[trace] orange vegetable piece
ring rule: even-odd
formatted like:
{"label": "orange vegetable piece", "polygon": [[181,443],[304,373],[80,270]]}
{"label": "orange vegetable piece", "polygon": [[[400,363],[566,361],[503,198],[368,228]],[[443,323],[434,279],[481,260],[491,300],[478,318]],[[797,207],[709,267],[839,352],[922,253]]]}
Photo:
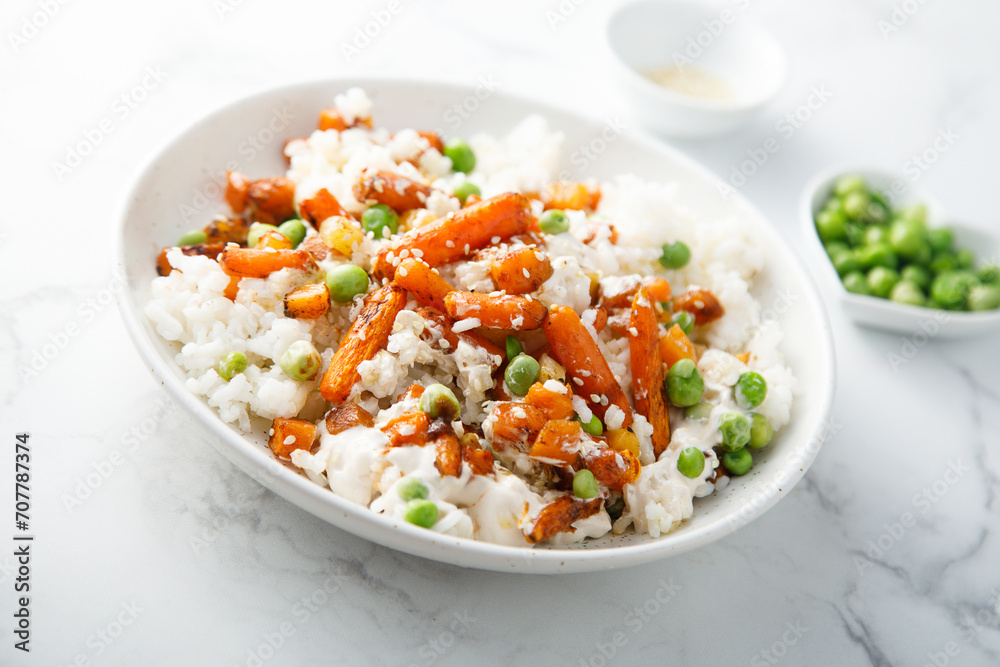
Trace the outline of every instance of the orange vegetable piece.
{"label": "orange vegetable piece", "polygon": [[573,523],[589,517],[598,512],[603,501],[599,497],[586,501],[578,499],[571,495],[566,495],[559,498],[542,508],[531,531],[526,535],[527,541],[534,544],[546,541],[558,533],[571,529]]}
{"label": "orange vegetable piece", "polygon": [[609,447],[593,449],[582,456],[585,467],[592,472],[598,482],[614,490],[621,490],[624,485],[636,481],[641,471],[641,465],[637,457],[627,449],[617,450]]}
{"label": "orange vegetable piece", "polygon": [[445,312],[444,296],[456,290],[424,261],[416,258],[408,258],[401,261],[396,268],[394,276],[395,282],[405,288],[417,301],[426,306]]}
{"label": "orange vegetable piece", "polygon": [[339,405],[332,406],[325,416],[325,421],[327,432],[334,435],[357,426],[362,426],[370,428],[374,426],[374,417],[363,408],[354,403],[349,402]]}
{"label": "orange vegetable piece", "polygon": [[594,211],[599,203],[601,195],[600,189],[589,189],[584,183],[572,182],[561,182],[548,185],[541,196],[545,210],[554,209],[561,209],[584,210],[590,212]]}
{"label": "orange vegetable piece", "polygon": [[461,448],[458,439],[454,433],[447,432],[437,436],[434,441],[436,452],[435,467],[442,476],[447,476],[458,477],[461,473],[461,466],[463,458]]}
{"label": "orange vegetable piece", "polygon": [[444,143],[438,134],[433,131],[418,131],[417,134],[428,141],[431,147],[443,154],[444,150]]}
{"label": "orange vegetable piece", "polygon": [[533,458],[540,459],[550,462],[554,461],[569,465],[575,463],[579,457],[579,445],[582,439],[586,437],[579,422],[564,420],[552,420],[545,424],[531,448],[529,455]]}
{"label": "orange vegetable piece", "polygon": [[564,394],[546,389],[541,382],[536,382],[530,387],[525,399],[526,403],[541,410],[549,420],[570,420],[575,413],[569,390]]}
{"label": "orange vegetable piece", "polygon": [[247,194],[249,200],[251,220],[277,225],[295,215],[294,195],[295,191],[295,183],[286,177],[275,177],[256,180],[250,183]]}
{"label": "orange vegetable piece", "polygon": [[226,247],[222,252],[219,258],[219,262],[227,273],[241,277],[264,278],[276,271],[286,268],[308,270],[314,267],[311,255],[304,250],[292,249],[277,250],[271,249],[256,249]]}
{"label": "orange vegetable piece", "polygon": [[666,334],[661,337],[660,342],[660,355],[662,360],[669,366],[671,366],[681,359],[689,359],[696,362],[694,347],[691,341],[678,324],[674,324],[668,330]]}
{"label": "orange vegetable piece", "polygon": [[428,440],[429,419],[424,412],[412,412],[400,416],[390,421],[381,429],[389,441],[389,447],[396,447],[416,445],[421,446],[427,444]]}
{"label": "orange vegetable piece", "polygon": [[633,383],[633,391],[637,411],[647,419],[653,428],[652,442],[656,457],[669,446],[670,435],[669,408],[663,394],[665,375],[663,362],[661,356],[658,319],[650,288],[643,287],[639,289],[634,299],[631,311],[629,344]]}
{"label": "orange vegetable piece", "polygon": [[599,306],[589,310],[595,310],[594,327],[596,333],[600,334],[607,325],[608,323],[608,311],[604,308]]}
{"label": "orange vegetable piece", "polygon": [[603,419],[609,405],[617,405],[625,413],[624,426],[630,426],[632,422],[632,409],[596,343],[574,310],[567,306],[552,306],[544,323],[544,331],[555,358],[566,370],[573,383],[574,391],[585,398],[594,412]]}
{"label": "orange vegetable piece", "polygon": [[477,446],[469,445],[463,445],[462,452],[462,458],[469,465],[474,475],[491,475],[494,471],[494,456],[491,451],[480,448],[477,442]]}
{"label": "orange vegetable piece", "polygon": [[268,443],[270,448],[275,455],[282,458],[289,458],[292,452],[299,449],[309,451],[316,437],[317,429],[316,425],[308,421],[295,418],[284,418],[278,417],[273,420]]}
{"label": "orange vegetable piece", "polygon": [[351,388],[359,377],[358,370],[360,363],[371,358],[386,345],[396,315],[404,308],[406,301],[406,290],[391,282],[366,297],[360,313],[341,342],[337,351],[323,377],[320,387],[321,395],[328,401],[335,404],[345,402],[350,394]]}
{"label": "orange vegetable piece", "polygon": [[356,118],[353,123],[348,124],[340,113],[336,108],[326,108],[321,110],[318,122],[318,129],[322,131],[331,130],[343,131],[352,127],[363,126],[369,128],[373,127],[371,118]]}
{"label": "orange vegetable piece", "polygon": [[318,229],[321,222],[332,216],[346,216],[347,213],[332,194],[324,188],[318,191],[310,198],[303,200],[299,203],[299,211],[302,218],[312,224],[314,228]]}
{"label": "orange vegetable piece", "polygon": [[255,247],[259,249],[268,248],[273,248],[277,250],[291,249],[292,243],[289,238],[277,231],[270,230],[261,234]]}
{"label": "orange vegetable piece", "polygon": [[[217,259],[219,255],[225,248],[225,244],[219,243],[204,243],[193,245],[180,247],[182,254],[189,256],[202,255]],[[158,275],[164,276],[169,274],[173,269],[167,258],[167,252],[173,248],[163,248],[157,258],[156,264]]]}
{"label": "orange vegetable piece", "polygon": [[244,212],[248,204],[248,193],[251,181],[244,174],[234,171],[227,171],[226,176],[227,183],[225,193],[225,198],[233,213],[240,215]]}
{"label": "orange vegetable piece", "polygon": [[426,200],[430,193],[429,186],[414,181],[404,176],[389,171],[381,170],[375,174],[367,176],[354,186],[353,193],[356,199],[361,202],[372,200],[390,207],[399,213],[412,209],[425,207]]}
{"label": "orange vegetable piece", "polygon": [[492,425],[492,441],[495,448],[500,449],[512,447],[522,451],[528,451],[527,444],[534,441],[547,422],[545,415],[539,409],[524,403],[506,402],[497,402],[493,407],[490,418]]}
{"label": "orange vegetable piece", "polygon": [[487,294],[458,291],[452,291],[445,296],[444,301],[447,314],[455,320],[470,318],[478,319],[482,327],[507,330],[531,330],[541,327],[546,317],[547,309],[542,302],[528,297],[516,295],[494,296]]}
{"label": "orange vegetable piece", "polygon": [[649,292],[652,301],[657,303],[670,301],[671,289],[669,282],[662,278],[646,279],[640,279],[636,276],[614,281],[620,289],[614,293],[602,293],[600,302],[601,306],[607,309],[613,309],[630,307],[635,296],[641,288],[645,286]]}
{"label": "orange vegetable piece", "polygon": [[417,384],[413,384],[397,397],[397,402],[401,402],[409,400],[419,399],[426,389],[421,385]]}
{"label": "orange vegetable piece", "polygon": [[325,283],[309,283],[294,289],[285,295],[284,302],[286,316],[302,319],[316,319],[323,316],[328,310],[330,305],[330,297],[328,289]]}
{"label": "orange vegetable piece", "polygon": [[459,340],[464,340],[468,343],[486,350],[491,355],[490,364],[494,371],[502,361],[505,355],[505,350],[475,331],[471,330],[455,334],[452,329],[453,321],[445,314],[432,308],[423,307],[416,310],[424,319],[437,323],[442,330],[443,337],[448,343],[447,351],[453,351],[457,348]]}
{"label": "orange vegetable piece", "polygon": [[516,250],[510,251],[499,256],[492,262],[490,271],[494,283],[498,290],[504,290],[509,294],[522,294],[535,291],[547,280],[553,275],[553,269],[547,255],[539,249],[531,247],[523,247]]}
{"label": "orange vegetable piece", "polygon": [[722,317],[725,313],[723,306],[709,290],[694,290],[673,298],[672,302],[674,311],[685,310],[692,314],[696,325],[703,325]]}
{"label": "orange vegetable piece", "polygon": [[376,258],[373,269],[376,277],[385,278],[392,276],[404,250],[411,256],[418,256],[430,266],[435,267],[452,262],[470,254],[474,251],[526,231],[533,219],[529,201],[521,195],[514,193],[504,193],[423,226],[413,229],[381,251]]}
{"label": "orange vegetable piece", "polygon": [[245,244],[250,225],[241,217],[220,217],[212,220],[204,229],[207,243],[227,243],[231,242],[241,244]]}
{"label": "orange vegetable piece", "polygon": [[329,254],[329,250],[319,235],[312,235],[303,240],[297,248],[308,252],[318,261],[325,259]]}

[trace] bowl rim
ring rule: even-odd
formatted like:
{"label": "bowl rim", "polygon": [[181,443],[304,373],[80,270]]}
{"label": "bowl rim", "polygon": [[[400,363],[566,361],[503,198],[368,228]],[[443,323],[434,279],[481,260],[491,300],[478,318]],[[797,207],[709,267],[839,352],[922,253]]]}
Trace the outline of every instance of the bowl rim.
{"label": "bowl rim", "polygon": [[[803,189],[799,203],[800,222],[804,228],[804,233],[819,263],[825,265],[821,270],[839,298],[848,305],[870,309],[877,309],[900,320],[926,319],[937,314],[946,314],[950,320],[968,325],[1000,322],[1000,309],[989,311],[955,311],[895,302],[870,295],[856,294],[847,291],[826,252],[825,247],[817,232],[814,220],[813,199],[822,190],[832,187],[833,182],[840,177],[851,174],[876,175],[892,182],[900,181],[904,182],[911,198],[926,204],[930,212],[942,215],[946,210],[937,199],[917,184],[897,172],[869,164],[839,163],[822,170],[811,177]],[[1000,241],[992,230],[980,224],[952,221],[947,226],[958,229],[965,229]]]}
{"label": "bowl rim", "polygon": [[[782,472],[782,482],[764,485],[737,520],[718,521],[669,540],[651,538],[636,544],[578,549],[513,547],[440,534],[399,522],[352,503],[285,466],[220,420],[216,411],[187,389],[184,382],[170,370],[169,361],[158,353],[145,328],[140,310],[128,285],[125,239],[130,206],[162,156],[187,135],[250,103],[321,86],[336,91],[355,86],[435,87],[466,95],[473,87],[461,82],[430,78],[361,75],[353,77],[302,78],[280,86],[266,86],[221,104],[159,143],[129,184],[117,211],[118,220],[114,228],[114,268],[126,278],[126,287],[115,295],[126,329],[138,352],[173,400],[181,405],[214,436],[208,440],[220,453],[262,485],[293,504],[341,530],[405,553],[464,567],[535,574],[572,573],[629,567],[657,560],[707,545],[756,520],[788,494],[813,462],[829,430],[837,381],[837,369],[831,323],[825,304],[803,261],[785,241],[780,251],[799,275],[805,298],[816,308],[819,333],[817,352],[830,375],[816,380],[822,394],[817,404],[817,422],[796,449],[802,450]],[[707,183],[719,180],[709,169],[675,148],[652,140],[646,135],[628,128],[622,133],[646,148],[669,158]],[[534,110],[571,116],[583,123],[593,124],[595,120],[575,110],[504,91],[493,93],[511,102]],[[761,224],[771,225],[766,217],[739,193],[734,193],[737,206],[760,218]]]}
{"label": "bowl rim", "polygon": [[655,83],[644,76],[624,60],[619,53],[616,42],[612,35],[614,22],[625,13],[643,5],[677,6],[684,5],[703,11],[711,11],[712,6],[691,0],[631,0],[614,9],[605,21],[604,34],[605,43],[614,63],[634,87],[638,86],[641,91],[661,103],[665,102],[692,111],[704,111],[738,114],[754,111],[766,105],[776,97],[787,81],[789,71],[787,54],[773,34],[759,22],[749,17],[743,17],[742,22],[771,48],[778,57],[779,67],[776,73],[775,82],[772,86],[762,88],[760,92],[744,99],[722,100],[701,98],[681,93]]}

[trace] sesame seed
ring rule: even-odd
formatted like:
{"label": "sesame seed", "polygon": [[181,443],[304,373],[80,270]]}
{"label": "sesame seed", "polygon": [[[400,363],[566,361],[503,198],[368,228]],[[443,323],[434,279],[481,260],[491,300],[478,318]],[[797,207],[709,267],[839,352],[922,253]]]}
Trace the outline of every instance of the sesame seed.
{"label": "sesame seed", "polygon": [[454,248],[455,246],[455,242],[449,239],[445,243],[446,247],[450,248]]}
{"label": "sesame seed", "polygon": [[405,267],[400,267],[396,270],[401,277],[405,277],[407,274]]}
{"label": "sesame seed", "polygon": [[290,445],[295,443],[296,441],[296,436],[294,435],[288,435],[283,441],[284,446],[285,445]]}
{"label": "sesame seed", "polygon": [[525,278],[530,278],[530,273],[527,268],[522,268],[522,272]]}
{"label": "sesame seed", "polygon": [[493,236],[491,239],[491,243],[494,245],[498,244],[502,240],[500,236]]}
{"label": "sesame seed", "polygon": [[577,377],[573,377],[572,379],[574,383],[578,386],[582,386],[584,384],[583,380]]}

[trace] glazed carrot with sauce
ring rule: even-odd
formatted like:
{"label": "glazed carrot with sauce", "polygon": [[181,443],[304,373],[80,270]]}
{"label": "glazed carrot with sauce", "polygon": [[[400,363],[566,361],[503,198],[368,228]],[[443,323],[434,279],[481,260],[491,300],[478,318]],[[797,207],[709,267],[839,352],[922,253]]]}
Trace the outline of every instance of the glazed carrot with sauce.
{"label": "glazed carrot with sauce", "polygon": [[527,296],[511,295],[493,296],[481,293],[454,291],[447,294],[444,299],[447,314],[455,320],[478,319],[481,327],[506,330],[529,330],[541,328],[548,310],[543,303]]}

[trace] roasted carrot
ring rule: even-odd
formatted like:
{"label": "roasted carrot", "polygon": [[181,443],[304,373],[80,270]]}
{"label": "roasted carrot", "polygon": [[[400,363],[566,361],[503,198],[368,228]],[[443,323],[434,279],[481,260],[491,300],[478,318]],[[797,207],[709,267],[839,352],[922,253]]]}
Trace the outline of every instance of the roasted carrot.
{"label": "roasted carrot", "polygon": [[435,131],[418,131],[417,134],[421,137],[427,140],[431,147],[443,154],[444,150],[444,145],[440,136]]}
{"label": "roasted carrot", "polygon": [[468,446],[462,448],[462,454],[463,460],[469,465],[474,475],[491,475],[494,471],[494,456],[492,452],[488,450]]}
{"label": "roasted carrot", "polygon": [[[193,245],[180,247],[181,253],[188,256],[203,255],[216,260],[225,248],[225,244],[221,243],[204,243]],[[162,276],[169,274],[173,269],[167,258],[167,252],[173,248],[163,248],[158,257],[156,263],[158,274]]]}
{"label": "roasted carrot", "polygon": [[625,308],[630,307],[639,289],[645,286],[649,292],[650,300],[654,302],[669,302],[671,294],[671,288],[667,280],[660,278],[651,278],[641,279],[635,276],[628,276],[606,284],[607,289],[602,286],[600,301],[600,306],[609,309]]}
{"label": "roasted carrot", "polygon": [[389,441],[389,447],[396,447],[416,445],[421,446],[425,445],[428,441],[429,420],[426,414],[418,411],[404,414],[390,421],[381,429]]}
{"label": "roasted carrot", "polygon": [[722,317],[725,313],[723,306],[709,290],[693,290],[674,298],[672,302],[674,311],[685,310],[692,314],[696,325],[703,325]]}
{"label": "roasted carrot", "polygon": [[309,283],[296,288],[284,296],[284,303],[286,316],[301,319],[316,319],[323,316],[329,310],[330,298],[328,289],[325,283]]}
{"label": "roasted carrot", "polygon": [[270,248],[277,250],[282,250],[291,249],[292,243],[288,237],[274,230],[269,230],[260,235],[255,248],[261,249]]}
{"label": "roasted carrot", "polygon": [[374,419],[372,415],[355,403],[349,402],[339,405],[332,406],[325,416],[325,421],[327,432],[334,435],[357,426],[362,426],[370,428],[374,426]]}
{"label": "roasted carrot", "polygon": [[276,456],[283,458],[288,458],[292,452],[299,449],[306,450],[310,449],[315,439],[317,431],[316,425],[308,421],[295,418],[284,418],[278,417],[273,420],[269,437],[269,447]]}
{"label": "roasted carrot", "polygon": [[424,386],[417,384],[413,384],[397,397],[397,402],[402,402],[408,400],[415,400],[421,397],[425,390]]}
{"label": "roasted carrot", "polygon": [[225,198],[231,209],[235,214],[240,215],[245,211],[248,203],[248,193],[251,181],[245,175],[239,172],[231,171],[227,171],[226,177],[227,182],[225,193]]}
{"label": "roasted carrot", "polygon": [[353,193],[358,202],[365,202],[371,200],[390,207],[399,213],[412,209],[425,207],[426,200],[430,192],[430,188],[426,185],[414,181],[404,176],[389,171],[381,170],[373,175],[367,176],[354,186]]}
{"label": "roasted carrot", "polygon": [[373,127],[371,118],[356,118],[352,123],[348,124],[338,110],[334,108],[326,108],[321,110],[318,122],[318,129],[322,131],[331,130],[342,131],[354,127],[363,126],[369,128]]}
{"label": "roasted carrot", "polygon": [[574,310],[567,306],[552,306],[544,323],[545,335],[552,349],[553,355],[565,368],[572,381],[575,392],[586,399],[596,414],[603,419],[608,407],[612,405],[618,406],[624,413],[624,427],[632,424],[632,411],[623,391],[611,371],[596,342],[591,336]]}
{"label": "roasted carrot", "polygon": [[591,449],[583,453],[581,457],[587,469],[591,471],[598,482],[614,490],[621,490],[624,485],[636,481],[641,471],[641,465],[637,457],[628,450],[618,450],[608,447]]}
{"label": "roasted carrot", "polygon": [[477,332],[472,330],[456,333],[451,329],[454,323],[446,314],[429,307],[423,307],[416,310],[425,319],[436,323],[442,330],[442,337],[447,343],[446,352],[452,352],[457,348],[459,340],[463,340],[470,344],[482,348],[490,354],[490,366],[496,371],[505,356],[505,351],[500,347]]}
{"label": "roasted carrot", "polygon": [[350,394],[351,388],[359,377],[357,368],[362,362],[372,358],[380,350],[385,347],[396,316],[404,307],[406,302],[406,291],[401,287],[391,282],[369,295],[365,300],[360,313],[343,339],[330,365],[324,374],[320,388],[321,395],[328,401],[335,404],[345,402]]}
{"label": "roasted carrot", "polygon": [[681,359],[689,359],[696,362],[694,347],[691,341],[678,324],[674,324],[668,330],[660,339],[660,352],[661,358],[668,366],[671,366]]}
{"label": "roasted carrot", "polygon": [[225,297],[231,301],[235,301],[237,294],[238,294],[239,284],[243,277],[231,274],[227,272],[230,278],[230,281],[223,293]]}
{"label": "roasted carrot", "polygon": [[314,267],[311,255],[307,251],[296,249],[275,250],[271,249],[254,249],[226,247],[219,257],[219,262],[227,273],[241,277],[264,278],[276,271],[286,268],[308,270]]}
{"label": "roasted carrot", "polygon": [[652,441],[654,453],[657,457],[669,445],[670,435],[669,408],[663,394],[665,374],[660,348],[659,324],[649,288],[644,287],[639,289],[632,303],[629,342],[633,382],[633,391],[637,411],[647,419],[653,428]]}
{"label": "roasted carrot", "polygon": [[491,276],[495,285],[498,290],[504,290],[509,294],[522,294],[535,291],[547,280],[553,275],[553,269],[547,255],[542,251],[533,247],[521,247],[498,256],[491,264]]}
{"label": "roasted carrot", "polygon": [[606,309],[599,306],[592,309],[595,312],[593,325],[596,333],[600,334],[607,325],[609,317]]}
{"label": "roasted carrot", "polygon": [[586,501],[580,500],[571,495],[566,495],[558,498],[541,509],[531,530],[526,536],[527,541],[534,544],[546,541],[561,532],[571,529],[573,523],[589,517],[598,512],[603,501],[599,498]]}
{"label": "roasted carrot", "polygon": [[411,230],[379,253],[374,263],[374,272],[377,278],[387,278],[392,276],[397,265],[409,255],[420,258],[433,268],[459,259],[476,250],[527,230],[532,218],[529,201],[517,193],[505,193],[491,198],[434,222]]}
{"label": "roasted carrot", "polygon": [[444,300],[448,293],[455,291],[453,287],[437,273],[424,261],[414,258],[407,258],[399,263],[396,268],[394,278],[395,282],[403,287],[418,301],[425,306],[435,308],[442,312],[446,311]]}
{"label": "roasted carrot", "polygon": [[294,216],[295,212],[294,200],[295,186],[293,181],[284,177],[275,177],[256,180],[251,182],[247,192],[250,208],[250,220],[271,224],[278,224]]}
{"label": "roasted carrot", "polygon": [[531,448],[529,455],[533,458],[555,463],[570,465],[578,461],[581,441],[590,436],[585,436],[580,423],[576,421],[560,420],[552,420],[547,422],[538,435]]}
{"label": "roasted carrot", "polygon": [[302,241],[297,248],[308,252],[318,261],[325,259],[329,254],[329,249],[319,235],[311,235]]}
{"label": "roasted carrot", "polygon": [[567,420],[572,418],[575,413],[568,387],[564,393],[559,392],[548,389],[540,382],[536,382],[530,387],[524,402],[541,410],[549,420]]}
{"label": "roasted carrot", "polygon": [[493,407],[489,419],[492,426],[492,441],[495,449],[515,448],[521,451],[529,451],[528,445],[536,438],[547,422],[545,415],[539,409],[523,403],[507,402],[496,402]]}
{"label": "roasted carrot", "polygon": [[596,209],[601,197],[600,189],[590,189],[584,183],[564,182],[559,182],[548,185],[541,196],[545,209],[561,209],[584,210],[591,212]]}
{"label": "roasted carrot", "polygon": [[435,467],[442,476],[448,476],[457,477],[461,474],[462,454],[458,439],[454,433],[447,432],[437,436],[433,441],[436,450]]}
{"label": "roasted carrot", "polygon": [[487,294],[457,291],[445,295],[444,301],[447,314],[455,320],[478,319],[481,327],[506,330],[531,330],[541,327],[547,312],[545,305],[536,299],[525,296],[515,295],[493,296]]}
{"label": "roasted carrot", "polygon": [[227,217],[219,216],[212,220],[204,229],[207,243],[227,243],[231,242],[241,244],[245,243],[249,229],[249,224],[241,217]]}
{"label": "roasted carrot", "polygon": [[314,196],[299,202],[299,209],[301,217],[312,224],[314,228],[318,229],[321,222],[332,216],[347,216],[346,212],[337,200],[327,189],[323,188],[316,192]]}

